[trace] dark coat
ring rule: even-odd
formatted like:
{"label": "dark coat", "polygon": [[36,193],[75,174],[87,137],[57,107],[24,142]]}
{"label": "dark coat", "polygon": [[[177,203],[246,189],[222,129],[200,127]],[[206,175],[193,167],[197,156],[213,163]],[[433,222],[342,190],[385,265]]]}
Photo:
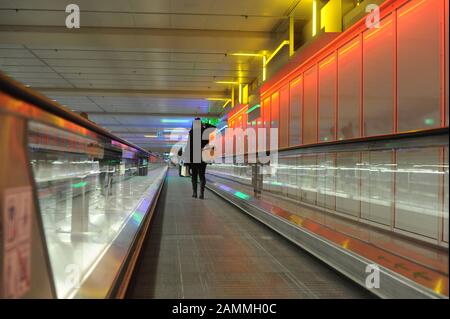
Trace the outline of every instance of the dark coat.
{"label": "dark coat", "polygon": [[[190,164],[195,164],[194,161],[194,152],[198,152],[197,154],[197,158],[201,159],[202,157],[201,151],[208,145],[209,141],[208,139],[201,139],[201,149],[194,150],[194,131],[193,133],[194,128],[191,128],[190,132],[189,130],[189,135],[187,145],[185,151],[184,158],[185,164],[192,165]],[[200,136],[202,137],[205,131],[210,128],[215,128],[215,126],[208,124],[201,123],[201,134]],[[203,161],[200,162],[204,163]],[[189,154],[189,159],[188,157]]]}

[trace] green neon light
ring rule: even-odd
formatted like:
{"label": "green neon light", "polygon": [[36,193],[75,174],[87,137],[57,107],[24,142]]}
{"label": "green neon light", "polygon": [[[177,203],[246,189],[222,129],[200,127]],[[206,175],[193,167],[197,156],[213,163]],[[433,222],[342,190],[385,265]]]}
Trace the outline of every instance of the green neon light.
{"label": "green neon light", "polygon": [[87,185],[87,182],[80,182],[76,184],[72,184],[72,187],[75,188],[79,188],[83,187]]}
{"label": "green neon light", "polygon": [[247,200],[251,197],[250,196],[244,193],[238,191],[234,193],[235,196],[242,199]]}
{"label": "green neon light", "polygon": [[424,120],[424,123],[427,125],[434,125],[435,122],[434,119],[430,118],[428,118]]}
{"label": "green neon light", "polygon": [[258,108],[260,108],[260,104],[257,104],[255,105],[246,111],[246,114],[248,114],[254,110]]}
{"label": "green neon light", "polygon": [[219,119],[217,118],[205,118],[200,121],[204,124],[209,124],[215,126],[217,126],[219,122]]}

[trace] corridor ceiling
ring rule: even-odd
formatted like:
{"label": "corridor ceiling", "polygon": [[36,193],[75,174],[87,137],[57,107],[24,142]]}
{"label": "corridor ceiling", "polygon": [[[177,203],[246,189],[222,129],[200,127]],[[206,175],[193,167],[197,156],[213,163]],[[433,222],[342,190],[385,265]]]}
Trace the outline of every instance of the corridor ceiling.
{"label": "corridor ceiling", "polygon": [[[74,111],[88,113],[91,120],[129,141],[156,152],[167,151],[171,142],[164,138],[152,136],[164,128],[187,127],[194,116],[218,116],[222,111],[223,101],[210,101],[205,98],[228,98],[230,87],[214,81],[237,81],[250,82],[261,73],[261,59],[256,57],[230,56],[234,52],[270,52],[277,46],[276,38],[288,14],[300,4],[311,0],[89,0],[66,1],[54,0],[0,0],[0,70]],[[80,7],[81,27],[77,29],[69,29],[64,25],[67,14],[64,9],[70,3],[75,3]]]}

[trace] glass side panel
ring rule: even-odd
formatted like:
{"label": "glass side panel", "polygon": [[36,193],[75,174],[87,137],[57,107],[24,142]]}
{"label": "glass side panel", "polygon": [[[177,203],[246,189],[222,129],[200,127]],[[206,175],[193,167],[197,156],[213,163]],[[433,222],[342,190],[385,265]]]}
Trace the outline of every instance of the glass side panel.
{"label": "glass side panel", "polygon": [[372,151],[362,153],[362,161],[360,166],[361,176],[361,217],[381,224],[390,225],[393,218],[393,168],[393,151]]}
{"label": "glass side panel", "polygon": [[[259,197],[254,196],[254,185],[234,176],[227,175],[223,166],[213,165],[208,169],[208,174],[214,174],[211,184],[218,182],[221,187],[229,191],[249,194],[252,206],[294,225],[311,232],[335,244],[376,263],[444,297],[448,295],[448,205],[449,189],[448,136],[440,135],[436,139],[431,136],[370,142],[359,142],[337,146],[317,146],[280,152],[279,160],[272,171],[275,175],[263,175],[264,187]],[[297,230],[291,229],[287,236],[297,236]]]}
{"label": "glass side panel", "polygon": [[[159,163],[144,161],[131,148],[123,149],[119,142],[113,146],[109,140],[98,140],[77,135],[32,121],[29,125],[29,154],[34,177],[50,260],[58,298],[71,298],[80,284],[89,274],[107,247],[117,235],[125,221],[133,212],[144,192],[152,183],[153,179],[146,176],[148,167],[160,167]],[[149,175],[159,170],[151,170]]]}
{"label": "glass side panel", "polygon": [[421,149],[403,150],[396,153],[397,160],[396,183],[396,200],[395,204],[396,212],[395,226],[400,229],[432,238],[437,239],[438,235],[438,226],[441,206],[439,200],[440,180],[442,176],[440,150],[439,148],[428,148],[426,149]]}

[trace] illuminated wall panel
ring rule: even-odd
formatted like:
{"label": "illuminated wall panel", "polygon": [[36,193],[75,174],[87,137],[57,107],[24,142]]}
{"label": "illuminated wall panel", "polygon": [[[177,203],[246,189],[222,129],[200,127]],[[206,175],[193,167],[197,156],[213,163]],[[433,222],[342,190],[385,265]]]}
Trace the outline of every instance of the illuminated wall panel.
{"label": "illuminated wall panel", "polygon": [[289,86],[288,84],[281,88],[280,93],[280,111],[279,115],[280,119],[279,130],[279,147],[282,148],[288,147],[289,121]]}
{"label": "illuminated wall panel", "polygon": [[289,129],[289,146],[295,146],[299,145],[303,143],[302,134],[302,126],[303,94],[303,76],[293,80],[290,84],[290,93],[289,116],[289,122],[290,120]]}
{"label": "illuminated wall panel", "polygon": [[270,137],[271,117],[271,97],[269,97],[264,100],[264,105],[263,109],[264,109],[263,115],[264,127],[266,130],[266,150],[269,150],[270,142]]}
{"label": "illuminated wall panel", "polygon": [[441,54],[444,50],[441,40],[441,30],[443,2],[439,0],[431,1],[415,0],[400,8],[397,13],[398,93],[398,131],[404,131],[437,127],[441,126],[441,85],[442,81]]}
{"label": "illuminated wall panel", "polygon": [[[278,92],[274,92],[276,93],[272,94],[271,101],[271,128],[279,128],[279,101],[279,94]],[[278,137],[278,142],[279,140],[279,135]]]}
{"label": "illuminated wall panel", "polygon": [[356,41],[338,50],[338,123],[337,134],[339,140],[358,137],[360,136],[361,96],[362,82],[361,84],[362,74],[362,63],[361,46],[360,41]]}
{"label": "illuminated wall panel", "polygon": [[334,53],[329,56],[319,63],[319,101],[318,105],[319,109],[319,141],[335,141],[336,100],[336,89],[337,73],[336,66],[337,68],[336,56]]}
{"label": "illuminated wall panel", "polygon": [[317,142],[317,64],[315,66],[306,71],[304,75],[304,104],[303,117],[304,115],[303,124],[303,144],[312,144]]}
{"label": "illuminated wall panel", "polygon": [[370,136],[388,134],[392,134],[394,130],[394,58],[393,18],[390,16],[381,21],[381,27],[378,29],[371,29],[363,33],[363,115],[364,136]]}

